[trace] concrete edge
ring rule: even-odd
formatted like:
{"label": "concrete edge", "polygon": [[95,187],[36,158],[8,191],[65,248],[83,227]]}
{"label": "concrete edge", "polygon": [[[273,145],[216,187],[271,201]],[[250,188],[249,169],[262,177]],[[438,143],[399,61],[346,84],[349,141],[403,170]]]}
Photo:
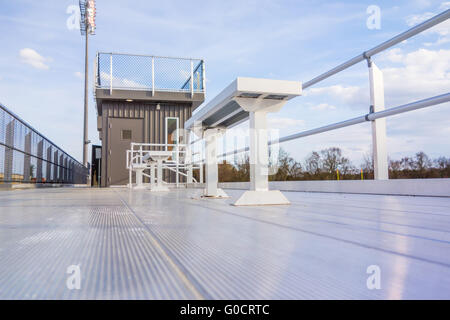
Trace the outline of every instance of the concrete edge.
{"label": "concrete edge", "polygon": [[[445,178],[441,179],[403,179],[381,180],[362,180],[322,181],[270,181],[269,186],[270,190],[305,192],[349,193],[360,194],[395,195],[412,196],[419,196],[450,197],[450,179]],[[226,189],[237,189],[248,190],[250,185],[249,182],[233,182],[229,183],[219,183],[219,187]]]}

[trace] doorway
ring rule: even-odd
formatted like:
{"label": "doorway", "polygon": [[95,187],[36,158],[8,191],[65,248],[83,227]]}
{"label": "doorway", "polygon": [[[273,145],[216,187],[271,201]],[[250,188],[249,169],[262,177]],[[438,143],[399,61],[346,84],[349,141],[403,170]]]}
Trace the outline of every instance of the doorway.
{"label": "doorway", "polygon": [[123,185],[128,183],[128,171],[126,168],[126,151],[130,149],[131,145],[131,142],[140,143],[144,142],[143,135],[144,137],[144,123],[143,119],[108,118],[108,148],[107,152],[108,162],[108,166],[107,173],[108,177],[107,184],[108,186],[115,185]]}

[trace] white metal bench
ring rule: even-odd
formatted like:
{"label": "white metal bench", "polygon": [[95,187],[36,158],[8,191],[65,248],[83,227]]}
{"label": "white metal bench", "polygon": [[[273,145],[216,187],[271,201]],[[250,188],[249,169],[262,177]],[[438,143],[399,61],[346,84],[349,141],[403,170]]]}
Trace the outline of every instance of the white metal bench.
{"label": "white metal bench", "polygon": [[239,205],[258,205],[289,204],[289,202],[281,192],[277,190],[268,191],[268,141],[266,116],[268,112],[278,112],[288,100],[300,95],[302,91],[302,83],[297,81],[274,80],[254,78],[244,78],[240,77],[235,80],[209,103],[193,115],[185,124],[185,129],[194,131],[196,135],[201,137],[205,140],[206,186],[203,196],[217,198],[226,197],[226,193],[218,187],[217,146],[217,138],[226,130],[250,118],[250,174],[251,188],[242,195],[234,204]]}

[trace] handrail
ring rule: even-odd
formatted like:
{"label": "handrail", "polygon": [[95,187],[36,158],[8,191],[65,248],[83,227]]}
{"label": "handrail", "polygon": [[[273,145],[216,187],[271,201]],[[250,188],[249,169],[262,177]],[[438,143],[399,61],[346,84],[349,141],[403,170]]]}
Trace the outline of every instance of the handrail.
{"label": "handrail", "polygon": [[[308,130],[283,137],[277,140],[269,141],[269,145],[282,143],[288,141],[316,134],[322,133],[357,124],[378,119],[419,109],[448,102],[450,101],[450,91],[448,93],[425,99],[381,111],[375,112],[340,122]],[[231,155],[248,151],[249,147],[247,147],[221,154],[219,157],[225,157]]]}
{"label": "handrail", "polygon": [[[450,93],[446,93],[441,95],[421,100],[396,107],[373,113],[371,113],[355,118],[309,130],[289,135],[268,143],[269,145],[276,144],[311,135],[325,132],[369,121],[394,115],[443,103],[450,101]],[[444,21],[450,18],[450,9],[449,9],[421,23],[398,35],[376,46],[324,73],[310,80],[303,83],[303,90],[338,73],[364,60],[368,60],[374,55],[387,49]],[[250,147],[246,147],[240,149],[224,153],[218,156],[222,158],[231,155],[248,151]],[[202,139],[198,139],[190,143],[193,144],[198,142]]]}
{"label": "handrail", "polygon": [[[204,62],[205,61],[201,60],[194,69],[193,71],[194,75],[202,65],[203,67]],[[190,84],[191,78],[191,76],[189,76],[189,77],[182,86],[181,88],[183,89],[189,82]],[[203,88],[202,89],[203,91]]]}
{"label": "handrail", "polygon": [[[97,52],[95,66],[97,75],[94,82],[94,89],[110,89],[111,93],[114,89],[125,90],[142,90],[151,91],[154,96],[155,89],[159,91],[182,92],[186,92],[190,88],[185,88],[186,84],[192,84],[190,89],[191,93],[204,93],[204,60],[196,58],[188,58],[148,55],[108,52]],[[191,74],[193,64],[195,64],[195,72],[202,69],[202,73],[199,76],[199,87],[194,89],[193,81],[194,77],[188,75],[187,73]],[[171,77],[172,73],[179,73],[183,76],[180,79]],[[139,71],[134,70],[136,66],[139,67]],[[157,78],[155,82],[155,75]]]}
{"label": "handrail", "polygon": [[303,90],[317,83],[326,79],[335,74],[348,68],[385,50],[430,28],[450,18],[450,9],[449,9],[429,19],[394,37],[374,47],[326,72],[310,80],[303,83]]}

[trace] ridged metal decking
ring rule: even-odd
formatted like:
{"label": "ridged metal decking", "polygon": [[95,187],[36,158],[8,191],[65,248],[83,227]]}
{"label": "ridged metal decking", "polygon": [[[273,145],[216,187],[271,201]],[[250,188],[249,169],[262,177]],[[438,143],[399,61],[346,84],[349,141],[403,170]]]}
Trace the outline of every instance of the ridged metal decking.
{"label": "ridged metal decking", "polygon": [[[255,299],[302,299],[306,298],[377,299],[450,298],[450,198],[407,197],[289,192],[285,193],[292,202],[292,206],[264,207],[236,207],[229,205],[243,191],[226,190],[233,198],[225,200],[198,200],[199,190],[181,189],[167,193],[133,192],[121,188],[101,189],[63,188],[0,192],[0,299],[170,299],[174,298]],[[70,290],[66,288],[67,268],[71,265],[81,265],[81,290]],[[381,269],[381,290],[369,290],[366,285],[368,265],[378,265]]]}

